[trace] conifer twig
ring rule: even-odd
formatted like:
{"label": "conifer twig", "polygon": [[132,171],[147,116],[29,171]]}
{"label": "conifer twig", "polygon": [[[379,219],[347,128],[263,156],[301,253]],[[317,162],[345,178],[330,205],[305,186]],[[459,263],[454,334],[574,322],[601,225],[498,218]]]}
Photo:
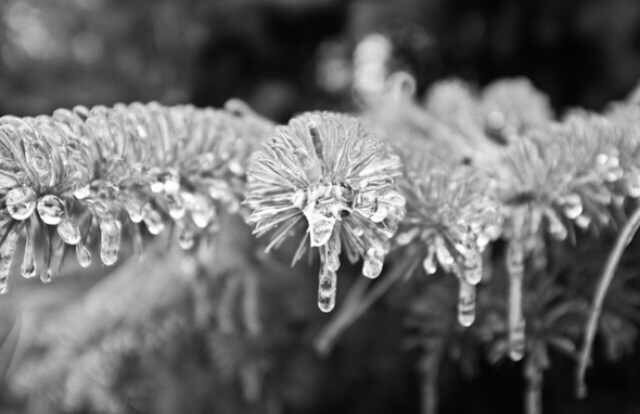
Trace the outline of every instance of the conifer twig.
{"label": "conifer twig", "polygon": [[614,247],[607,260],[604,271],[599,281],[593,301],[589,312],[589,316],[584,333],[584,339],[579,356],[576,375],[577,397],[584,398],[586,394],[585,374],[590,358],[599,318],[601,314],[604,300],[608,289],[612,281],[623,253],[625,249],[630,242],[640,226],[640,207],[638,207],[626,223],[619,235],[617,239]]}

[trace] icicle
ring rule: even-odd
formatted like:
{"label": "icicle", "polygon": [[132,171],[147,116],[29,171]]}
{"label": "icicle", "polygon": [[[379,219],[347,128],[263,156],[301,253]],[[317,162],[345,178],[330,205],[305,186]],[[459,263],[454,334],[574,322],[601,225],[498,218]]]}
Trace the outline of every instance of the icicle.
{"label": "icicle", "polygon": [[512,240],[507,247],[506,258],[506,266],[509,277],[508,319],[508,342],[510,358],[515,361],[522,359],[525,351],[525,321],[523,316],[522,301],[522,286],[524,274],[524,247],[521,241],[517,240]]}
{"label": "icicle", "polygon": [[423,267],[426,273],[426,274],[431,275],[436,273],[437,269],[437,265],[435,255],[435,250],[434,248],[431,244],[428,248],[427,254],[424,259],[423,262]]}
{"label": "icicle", "polygon": [[463,327],[468,327],[472,325],[475,319],[476,293],[476,287],[462,278],[459,278],[458,314],[458,321]]}
{"label": "icicle", "polygon": [[8,292],[8,283],[12,260],[15,253],[18,235],[15,229],[11,228],[6,236],[4,241],[0,247],[0,294],[4,294]]}
{"label": "icicle", "polygon": [[184,203],[182,199],[179,194],[170,193],[166,195],[165,199],[166,199],[169,215],[169,216],[175,220],[178,220],[184,217],[186,211]]}
{"label": "icicle", "polygon": [[483,274],[482,256],[480,252],[476,251],[472,251],[464,258],[463,271],[463,277],[469,284],[476,285],[481,282]]}
{"label": "icicle", "polygon": [[142,222],[144,215],[144,205],[142,201],[134,196],[130,196],[124,204],[125,209],[131,221],[136,224]]}
{"label": "icicle", "polygon": [[62,240],[66,243],[71,245],[75,245],[79,243],[81,239],[80,231],[78,225],[74,222],[72,218],[67,216],[58,225],[56,229],[58,234]]}
{"label": "icicle", "polygon": [[563,199],[562,202],[563,207],[563,211],[566,217],[572,220],[574,220],[582,214],[583,210],[582,202],[580,196],[576,194],[570,194]]}
{"label": "icicle", "polygon": [[65,245],[64,241],[60,238],[55,236],[55,234],[50,234],[50,252],[48,256],[48,260],[47,267],[46,271],[40,274],[41,281],[45,283],[51,282],[53,278],[59,274],[62,264],[64,256],[65,250]]}
{"label": "icicle", "polygon": [[195,233],[190,227],[185,225],[182,222],[179,226],[178,241],[179,246],[184,250],[189,250],[194,246],[195,242]]}
{"label": "icicle", "polygon": [[321,311],[325,312],[329,312],[334,308],[336,295],[337,281],[337,272],[330,270],[324,263],[321,268],[319,276],[318,295],[318,306]]}
{"label": "icicle", "polygon": [[36,194],[30,187],[17,187],[8,191],[5,197],[6,208],[10,216],[15,220],[23,221],[29,218],[35,209],[37,198]]}
{"label": "icicle", "polygon": [[329,240],[326,245],[325,256],[324,260],[327,268],[332,271],[337,271],[340,267],[341,240],[338,234],[338,231],[334,231],[331,238]]}
{"label": "icicle", "polygon": [[38,230],[37,224],[35,220],[28,224],[25,233],[25,243],[23,260],[21,266],[21,273],[24,278],[33,278],[37,273],[37,268],[35,254],[35,243],[37,228]]}
{"label": "icicle", "polygon": [[549,222],[549,233],[554,237],[559,240],[565,240],[568,234],[568,231],[562,221],[558,216],[554,210],[548,209],[546,212],[546,216]]}
{"label": "icicle", "polygon": [[121,237],[121,223],[116,219],[112,217],[107,217],[100,222],[101,239],[100,246],[100,256],[103,263],[108,266],[114,264],[117,260],[120,247]]}
{"label": "icicle", "polygon": [[640,174],[636,172],[628,174],[626,180],[626,184],[627,192],[630,197],[636,198],[640,197]]}
{"label": "icicle", "polygon": [[439,262],[446,270],[450,270],[455,262],[454,258],[449,251],[444,241],[441,237],[436,237],[434,241],[435,245],[435,253],[437,258]]}
{"label": "icicle", "polygon": [[384,252],[383,248],[377,247],[370,247],[367,251],[364,261],[362,271],[363,275],[369,278],[377,278],[381,273],[383,268]]}
{"label": "icicle", "polygon": [[216,212],[215,206],[204,196],[196,194],[196,195],[185,193],[183,196],[186,208],[190,211],[192,220],[196,227],[203,229],[207,227],[215,216]]}
{"label": "icicle", "polygon": [[160,213],[151,206],[151,204],[146,204],[143,209],[143,220],[150,234],[154,235],[158,235],[165,229],[165,225],[162,217]]}
{"label": "icicle", "polygon": [[76,199],[81,200],[88,198],[91,194],[90,186],[86,185],[78,188],[74,190],[73,195]]}
{"label": "icicle", "polygon": [[37,204],[37,210],[40,217],[45,224],[54,225],[58,225],[62,220],[65,210],[63,201],[55,195],[49,194],[40,198]]}
{"label": "icicle", "polygon": [[77,261],[81,267],[86,268],[90,266],[92,262],[92,256],[90,251],[84,244],[80,243],[75,246]]}

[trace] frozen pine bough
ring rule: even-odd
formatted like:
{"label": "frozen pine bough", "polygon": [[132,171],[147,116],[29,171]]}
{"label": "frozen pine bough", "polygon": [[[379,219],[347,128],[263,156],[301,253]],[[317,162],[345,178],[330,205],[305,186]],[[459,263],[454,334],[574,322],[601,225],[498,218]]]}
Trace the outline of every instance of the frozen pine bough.
{"label": "frozen pine bough", "polygon": [[[392,76],[389,84],[369,95],[361,115],[311,111],[296,116],[285,125],[275,125],[236,101],[219,110],[184,105],[167,107],[156,103],[59,109],[49,116],[0,118],[0,193],[1,197],[0,292],[8,293],[14,266],[25,277],[50,282],[59,274],[66,252],[72,252],[83,268],[98,260],[109,267],[130,250],[141,253],[147,240],[162,236],[192,255],[219,236],[221,215],[241,216],[267,253],[282,249],[294,265],[306,256],[317,265],[317,305],[322,312],[335,311],[329,329],[334,337],[392,288],[402,289],[400,281],[424,284],[427,288],[444,276],[455,285],[456,328],[447,325],[438,335],[456,334],[438,341],[438,357],[424,357],[431,369],[449,354],[440,348],[465,338],[492,349],[491,354],[524,361],[531,388],[527,405],[528,413],[539,412],[542,373],[549,365],[545,352],[548,343],[579,358],[578,383],[582,383],[604,298],[625,247],[640,223],[636,200],[640,195],[640,136],[637,131],[640,110],[635,102],[620,102],[601,114],[576,111],[555,119],[546,98],[522,78],[497,82],[479,92],[458,80],[436,83],[421,104],[412,96],[409,77]],[[555,251],[574,252],[587,242],[619,229],[619,240],[609,258],[603,278],[591,277],[574,283],[598,287],[594,299],[568,295],[571,286],[558,282]],[[432,300],[418,288],[403,307],[411,320],[432,321],[448,304],[420,307],[419,300]],[[337,295],[338,278],[346,262],[357,265],[362,277],[352,282],[343,307]],[[417,342],[433,344],[433,331],[424,326]],[[229,282],[228,303],[232,301],[243,282]],[[267,272],[250,283],[269,283]],[[615,342],[616,331],[600,330]],[[571,323],[553,320],[555,316],[571,319]],[[618,317],[605,307],[606,318]],[[537,294],[545,300],[534,306]],[[431,374],[429,390],[437,382]]]}

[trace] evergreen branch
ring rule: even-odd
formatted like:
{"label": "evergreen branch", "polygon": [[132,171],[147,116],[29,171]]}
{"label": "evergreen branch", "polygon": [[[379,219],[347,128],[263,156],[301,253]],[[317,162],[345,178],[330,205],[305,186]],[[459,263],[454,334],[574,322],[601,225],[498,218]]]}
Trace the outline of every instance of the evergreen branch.
{"label": "evergreen branch", "polygon": [[97,106],[90,109],[79,106],[72,110],[58,109],[52,115],[22,118],[7,116],[0,118],[0,229],[0,292],[6,292],[9,273],[20,234],[25,234],[26,243],[21,273],[26,279],[39,275],[42,281],[48,282],[56,275],[68,246],[75,248],[78,261],[84,268],[91,263],[91,246],[99,239],[99,256],[104,265],[112,265],[117,261],[123,234],[130,237],[139,251],[142,240],[141,231],[145,229],[152,236],[158,235],[166,228],[176,229],[178,244],[185,249],[191,249],[200,239],[210,237],[219,226],[217,208],[237,212],[244,190],[245,162],[256,143],[271,131],[272,124],[254,114],[240,103],[232,101],[225,110],[199,109],[189,105],[166,107],[156,103],[123,105],[119,103],[112,108]]}
{"label": "evergreen branch", "polygon": [[591,354],[600,316],[607,291],[615,275],[616,270],[621,259],[625,249],[633,238],[640,226],[640,207],[638,207],[629,219],[620,233],[612,250],[608,258],[602,275],[598,283],[591,307],[589,313],[589,317],[584,332],[584,337],[582,347],[579,356],[576,372],[576,378],[577,394],[579,398],[584,398],[586,394],[585,374],[590,361]]}

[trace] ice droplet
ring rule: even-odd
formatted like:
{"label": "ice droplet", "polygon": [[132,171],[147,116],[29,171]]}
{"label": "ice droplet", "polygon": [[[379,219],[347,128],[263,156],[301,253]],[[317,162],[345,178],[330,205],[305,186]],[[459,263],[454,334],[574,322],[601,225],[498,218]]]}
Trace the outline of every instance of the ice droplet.
{"label": "ice droplet", "polygon": [[124,204],[125,209],[131,221],[136,224],[140,223],[144,217],[143,211],[144,203],[138,198],[134,196],[130,196]]}
{"label": "ice droplet", "polygon": [[4,241],[0,247],[0,294],[4,294],[8,292],[8,287],[9,275],[11,268],[12,259],[15,253],[18,236],[16,231],[11,228],[6,236]]}
{"label": "ice droplet", "polygon": [[84,244],[80,243],[75,246],[77,261],[81,267],[86,268],[90,266],[92,261],[92,256],[90,251]]}
{"label": "ice droplet", "polygon": [[555,238],[559,240],[565,240],[568,234],[568,231],[562,221],[558,216],[553,210],[549,210],[546,215],[549,222],[549,233]]}
{"label": "ice droplet", "polygon": [[91,194],[90,186],[89,185],[85,185],[74,190],[73,194],[76,199],[81,200],[88,198]]}
{"label": "ice droplet", "polygon": [[437,237],[434,242],[435,244],[435,250],[436,256],[441,265],[446,269],[449,269],[455,262],[454,258],[449,251],[444,241],[441,237]]}
{"label": "ice droplet", "polygon": [[336,218],[330,215],[323,214],[312,208],[310,209],[305,209],[304,214],[308,221],[311,247],[316,247],[323,246],[330,238],[336,222]]}
{"label": "ice droplet", "polygon": [[570,219],[573,220],[580,216],[583,211],[583,208],[580,196],[576,194],[570,194],[564,198],[562,202],[564,214]]}
{"label": "ice droplet", "polygon": [[32,221],[31,225],[28,225],[25,234],[25,243],[23,260],[21,266],[21,273],[24,278],[33,278],[37,273],[37,267],[35,257],[35,247],[34,243],[37,229],[36,225]]}
{"label": "ice droplet", "polygon": [[169,215],[173,220],[178,220],[184,217],[186,211],[184,203],[180,195],[173,193],[169,193],[166,195],[166,199]]}
{"label": "ice droplet", "polygon": [[178,243],[180,247],[184,250],[189,250],[194,246],[195,242],[195,235],[194,231],[187,226],[182,226],[178,235]]}
{"label": "ice droplet", "polygon": [[209,225],[216,213],[215,206],[204,196],[197,194],[193,195],[189,194],[189,196],[184,196],[187,209],[191,212],[191,218],[196,227],[203,229]]}
{"label": "ice droplet", "polygon": [[427,253],[423,261],[423,267],[426,273],[426,274],[431,275],[436,273],[437,269],[437,265],[435,255],[435,249],[431,246],[429,246]]}
{"label": "ice droplet", "polygon": [[153,193],[174,193],[180,190],[180,183],[179,176],[176,169],[170,169],[163,172],[158,173],[154,181],[150,183],[150,188]]}
{"label": "ice droplet", "polygon": [[591,218],[586,215],[582,214],[576,218],[575,222],[577,226],[583,229],[587,229],[591,223]]}
{"label": "ice droplet", "polygon": [[71,245],[75,245],[80,242],[81,236],[79,228],[77,224],[69,217],[65,217],[58,225],[56,229],[58,234],[62,240],[66,243]]}
{"label": "ice droplet", "polygon": [[61,221],[64,215],[65,210],[63,201],[59,197],[49,194],[40,198],[37,204],[37,210],[40,217],[45,224],[54,225],[58,225]]}
{"label": "ice droplet", "polygon": [[113,265],[117,261],[121,239],[121,223],[116,219],[111,217],[103,219],[100,223],[101,238],[100,249],[100,256],[103,263],[108,266]]}
{"label": "ice droplet", "polygon": [[9,214],[13,219],[22,221],[30,217],[36,206],[36,199],[37,197],[35,191],[28,187],[17,187],[8,191],[6,195],[6,207]]}
{"label": "ice droplet", "polygon": [[459,324],[465,327],[468,327],[472,325],[475,319],[476,287],[461,278],[460,280],[458,302],[458,320]]}
{"label": "ice droplet", "polygon": [[635,172],[629,174],[626,179],[626,183],[627,191],[628,195],[634,198],[640,197],[640,173]]}
{"label": "ice droplet", "polygon": [[337,273],[323,266],[321,269],[319,276],[318,295],[318,307],[323,312],[329,312],[335,307],[335,302],[337,283]]}
{"label": "ice droplet", "polygon": [[383,260],[384,254],[381,250],[371,246],[367,252],[366,257],[365,255],[362,271],[363,275],[369,278],[377,278],[381,274],[383,267]]}
{"label": "ice droplet", "polygon": [[151,206],[151,204],[146,204],[143,209],[143,219],[146,226],[150,234],[154,235],[158,235],[164,230],[165,226],[163,219],[160,213]]}

